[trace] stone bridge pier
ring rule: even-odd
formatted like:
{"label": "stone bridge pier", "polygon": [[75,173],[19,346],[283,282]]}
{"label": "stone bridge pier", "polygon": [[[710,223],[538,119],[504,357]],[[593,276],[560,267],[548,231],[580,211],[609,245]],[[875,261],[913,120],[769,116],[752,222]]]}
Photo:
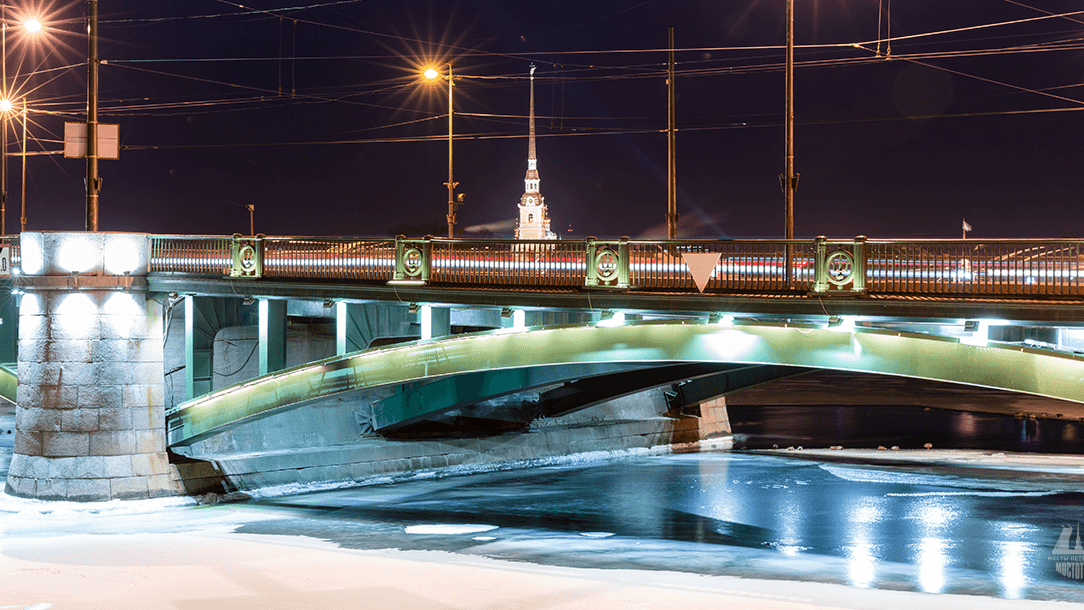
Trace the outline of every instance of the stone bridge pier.
{"label": "stone bridge pier", "polygon": [[8,495],[47,500],[89,501],[152,498],[183,493],[181,482],[167,460],[165,434],[163,364],[163,324],[160,305],[147,298],[148,236],[129,233],[96,233],[24,232],[21,236],[21,272],[15,279],[16,289],[22,292],[19,310],[18,383],[14,450],[6,484]]}

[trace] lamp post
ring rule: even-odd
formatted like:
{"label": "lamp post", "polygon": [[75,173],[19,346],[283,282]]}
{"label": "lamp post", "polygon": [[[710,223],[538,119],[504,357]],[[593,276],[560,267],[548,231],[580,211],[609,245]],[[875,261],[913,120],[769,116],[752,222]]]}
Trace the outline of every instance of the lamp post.
{"label": "lamp post", "polygon": [[[448,179],[446,183],[448,194],[448,210],[447,214],[448,230],[448,237],[453,239],[456,220],[455,213],[457,208],[455,199],[454,190],[458,183],[453,181],[453,117],[454,113],[453,100],[453,80],[452,65],[449,61],[447,78],[448,84]],[[431,81],[440,76],[439,72],[433,68],[425,69],[424,76]]]}
{"label": "lamp post", "polygon": [[[8,83],[6,65],[6,37],[8,25],[7,12],[7,3],[0,0],[0,235],[7,235],[6,226],[7,168],[8,128],[9,117],[13,108],[11,93]],[[31,18],[23,21],[22,24],[27,31],[31,33],[39,32],[42,27],[38,20]],[[25,229],[25,185],[24,183],[21,222],[21,229]],[[22,110],[24,134],[25,130],[26,111],[24,99],[24,106]],[[24,143],[23,156],[24,178],[25,184],[25,140]]]}

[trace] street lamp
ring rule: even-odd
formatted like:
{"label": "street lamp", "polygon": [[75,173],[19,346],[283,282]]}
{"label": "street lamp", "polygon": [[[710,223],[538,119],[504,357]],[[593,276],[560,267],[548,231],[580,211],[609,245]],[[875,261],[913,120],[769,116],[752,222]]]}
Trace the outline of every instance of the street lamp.
{"label": "street lamp", "polygon": [[[9,117],[13,109],[11,90],[8,85],[6,65],[7,61],[6,44],[6,38],[8,26],[7,11],[7,3],[0,0],[0,235],[7,235],[6,225],[7,169],[8,125]],[[40,21],[32,18],[21,21],[24,28],[31,33],[41,32],[42,27]],[[25,210],[22,223],[25,227]]]}
{"label": "street lamp", "polygon": [[[453,181],[453,117],[454,113],[453,104],[453,81],[452,66],[449,61],[447,78],[448,84],[448,180],[445,184],[448,190],[448,207],[447,218],[449,239],[454,237],[455,214],[457,207],[454,190],[458,183]],[[423,74],[427,80],[436,80],[441,74],[434,68],[427,68]],[[458,200],[462,203],[462,194]]]}

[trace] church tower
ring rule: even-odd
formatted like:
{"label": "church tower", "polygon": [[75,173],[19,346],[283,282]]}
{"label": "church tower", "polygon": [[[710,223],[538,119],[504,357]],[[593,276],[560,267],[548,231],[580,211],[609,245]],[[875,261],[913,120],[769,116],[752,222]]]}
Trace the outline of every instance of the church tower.
{"label": "church tower", "polygon": [[550,221],[544,199],[539,190],[539,175],[537,166],[535,135],[534,94],[534,77],[535,67],[533,63],[530,67],[530,103],[528,165],[525,180],[525,190],[518,205],[519,215],[515,232],[516,239],[532,240],[537,239],[556,239],[556,235],[550,230]]}

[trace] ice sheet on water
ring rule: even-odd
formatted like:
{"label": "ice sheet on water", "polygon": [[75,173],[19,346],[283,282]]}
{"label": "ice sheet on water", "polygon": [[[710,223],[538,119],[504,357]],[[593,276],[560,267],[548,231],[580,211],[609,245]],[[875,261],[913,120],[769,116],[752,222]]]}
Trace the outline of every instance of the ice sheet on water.
{"label": "ice sheet on water", "polygon": [[518,469],[540,467],[571,467],[588,466],[618,459],[658,455],[670,452],[667,447],[652,447],[617,450],[584,452],[568,455],[472,464],[465,464],[433,469],[413,471],[353,480],[299,484],[295,483],[271,486],[244,491],[254,499],[261,499],[340,489],[350,487],[357,487],[437,479],[446,477],[479,474]]}
{"label": "ice sheet on water", "polygon": [[891,492],[884,495],[894,497],[959,496],[1011,497],[1043,496],[1060,494],[1060,491],[976,491],[928,492]]}

